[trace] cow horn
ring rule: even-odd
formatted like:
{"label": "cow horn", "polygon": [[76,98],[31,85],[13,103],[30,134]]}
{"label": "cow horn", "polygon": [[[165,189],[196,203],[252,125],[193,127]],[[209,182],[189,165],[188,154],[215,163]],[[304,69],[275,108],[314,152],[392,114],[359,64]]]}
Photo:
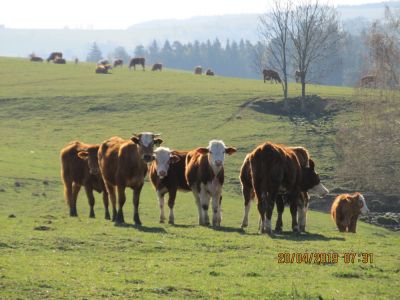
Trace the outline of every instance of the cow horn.
{"label": "cow horn", "polygon": [[88,151],[88,148],[77,148],[77,152],[86,151]]}
{"label": "cow horn", "polygon": [[161,133],[154,133],[153,135],[154,137],[158,137],[161,136]]}

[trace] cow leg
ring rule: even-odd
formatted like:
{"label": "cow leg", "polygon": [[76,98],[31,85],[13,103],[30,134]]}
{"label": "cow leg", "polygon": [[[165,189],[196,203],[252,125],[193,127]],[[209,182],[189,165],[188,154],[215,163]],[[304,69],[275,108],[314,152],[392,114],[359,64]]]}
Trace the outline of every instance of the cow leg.
{"label": "cow leg", "polygon": [[72,186],[71,204],[70,207],[70,216],[76,217],[77,215],[78,217],[76,205],[78,193],[79,193],[81,187],[79,184],[73,183]]}
{"label": "cow leg", "polygon": [[64,193],[65,201],[66,201],[68,206],[70,210],[70,216],[72,216],[71,214],[72,196],[72,181],[70,180],[65,180],[64,178]]}
{"label": "cow leg", "polygon": [[103,190],[103,201],[105,212],[105,218],[106,220],[110,220],[109,203],[108,192],[105,190]]}
{"label": "cow leg", "polygon": [[202,225],[202,219],[203,221],[202,214],[202,210],[200,202],[200,196],[198,192],[194,189],[192,187],[192,190],[198,210],[199,221],[199,225]]}
{"label": "cow leg", "polygon": [[300,232],[305,232],[306,222],[307,217],[308,205],[309,196],[307,192],[303,192],[299,194],[301,195],[300,196],[298,204],[298,221],[300,228]]}
{"label": "cow leg", "polygon": [[164,197],[165,193],[163,193],[159,190],[157,190],[157,195],[159,202],[160,213],[160,217],[159,221],[160,223],[164,223],[165,222],[164,205]]}
{"label": "cow leg", "polygon": [[213,227],[219,227],[221,222],[221,211],[220,207],[222,196],[220,192],[218,192],[212,195],[213,218],[212,223]]}
{"label": "cow leg", "polygon": [[298,199],[300,196],[300,194],[294,194],[292,195],[288,195],[288,199],[290,204],[290,208],[292,219],[292,228],[293,232],[299,232],[299,226],[297,222],[297,203]]}
{"label": "cow leg", "polygon": [[90,207],[90,211],[89,218],[95,218],[94,207],[95,203],[95,199],[93,194],[93,190],[92,187],[86,186],[85,185],[85,190],[88,200],[89,205]]}
{"label": "cow leg", "polygon": [[244,228],[248,226],[248,216],[250,209],[251,205],[251,201],[254,196],[253,190],[251,186],[243,186],[242,193],[243,191],[244,203],[245,208],[244,210],[244,214],[241,226],[241,228]]}
{"label": "cow leg", "polygon": [[283,223],[282,218],[282,217],[284,210],[284,196],[282,195],[278,195],[276,202],[277,208],[277,212],[278,214],[276,223],[275,232],[279,232],[278,233],[282,232]]}
{"label": "cow leg", "polygon": [[266,209],[266,201],[265,197],[262,197],[262,198],[258,200],[257,207],[260,215],[259,230],[260,233],[264,233],[265,231],[265,226],[264,228],[265,223]]}
{"label": "cow leg", "polygon": [[356,233],[357,217],[358,219],[357,215],[356,217],[352,217],[350,222],[348,231],[354,233]]}
{"label": "cow leg", "polygon": [[271,222],[272,216],[273,211],[277,195],[276,191],[272,193],[268,193],[267,197],[266,198],[266,208],[265,221],[264,228],[266,233],[268,234],[272,234],[272,226]]}
{"label": "cow leg", "polygon": [[173,189],[169,191],[168,207],[169,207],[169,224],[174,224],[174,210],[173,212],[176,196],[177,190],[175,189]]}
{"label": "cow leg", "polygon": [[123,206],[126,200],[125,189],[126,187],[122,185],[118,185],[117,187],[118,199],[118,209],[115,221],[116,223],[120,224],[124,223]]}
{"label": "cow leg", "polygon": [[139,203],[140,195],[143,185],[143,184],[138,187],[139,188],[134,189],[133,194],[133,203],[134,207],[133,218],[135,225],[140,225],[142,224],[140,219],[139,216]]}
{"label": "cow leg", "polygon": [[206,226],[210,225],[210,223],[208,213],[209,205],[210,201],[210,197],[206,190],[206,189],[205,185],[201,184],[200,191],[200,201],[202,213],[202,224],[200,224]]}
{"label": "cow leg", "polygon": [[112,219],[111,219],[113,222],[116,221],[116,217],[117,213],[116,208],[116,194],[115,187],[113,185],[109,184],[107,184],[106,187],[109,197],[110,198],[113,210],[112,215]]}

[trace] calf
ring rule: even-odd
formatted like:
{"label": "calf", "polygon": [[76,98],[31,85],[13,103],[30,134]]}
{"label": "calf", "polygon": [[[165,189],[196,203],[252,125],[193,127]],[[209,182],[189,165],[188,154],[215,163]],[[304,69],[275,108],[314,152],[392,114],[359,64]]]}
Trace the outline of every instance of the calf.
{"label": "calf", "polygon": [[94,209],[95,199],[93,195],[93,189],[100,193],[103,192],[103,200],[105,208],[105,218],[110,220],[110,215],[108,211],[108,195],[101,177],[98,162],[97,153],[100,145],[91,145],[82,143],[78,141],[75,141],[70,143],[62,149],[60,154],[61,158],[61,175],[63,182],[65,199],[70,209],[70,216],[77,216],[76,202],[81,186],[84,186],[90,207],[90,217],[93,218],[95,217]]}
{"label": "calf", "polygon": [[213,213],[213,226],[220,226],[222,217],[221,214],[222,188],[224,181],[224,169],[223,165],[224,161],[225,153],[230,155],[236,152],[236,149],[231,147],[226,147],[222,140],[210,140],[208,148],[198,148],[189,152],[186,158],[186,169],[185,174],[186,180],[194,195],[199,214],[199,225],[209,225],[208,210],[211,196],[212,199]]}
{"label": "calf", "polygon": [[150,166],[149,173],[150,180],[156,191],[159,202],[160,210],[160,223],[164,223],[165,219],[164,210],[164,197],[167,192],[169,194],[168,205],[170,210],[169,215],[169,224],[174,224],[174,215],[173,210],[175,202],[177,190],[190,191],[190,189],[185,178],[185,161],[188,152],[180,151],[171,151],[169,148],[161,147],[154,151],[154,156],[155,158]]}
{"label": "calf", "polygon": [[[158,136],[160,135],[149,132],[144,132],[137,135],[135,133],[129,141],[118,137],[114,137],[103,142],[100,146],[98,155],[100,168],[106,188],[109,194],[113,208],[113,213],[112,220],[118,223],[124,223],[123,206],[126,200],[125,191],[126,187],[133,188],[133,196],[134,212],[133,219],[136,225],[142,224],[139,217],[139,200],[141,191],[144,183],[144,179],[147,173],[147,164],[153,160],[153,153],[154,145],[158,145],[163,142]],[[118,213],[116,209],[116,203],[118,195]]]}
{"label": "calf", "polygon": [[113,67],[116,68],[117,66],[121,66],[122,68],[123,64],[123,60],[121,59],[116,59],[115,61],[114,59]]}
{"label": "calf", "polygon": [[210,69],[207,69],[206,74],[206,75],[210,76],[214,76],[214,72]]}
{"label": "calf", "polygon": [[350,232],[355,233],[356,231],[357,220],[359,215],[364,214],[369,212],[365,199],[362,194],[357,192],[353,194],[342,194],[337,196],[332,205],[331,210],[331,214],[332,218],[335,222],[340,232]]}
{"label": "calf", "polygon": [[153,63],[152,70],[153,71],[158,71],[156,70],[162,71],[163,65],[160,63],[155,63],[154,65]]}
{"label": "calf", "polygon": [[194,74],[198,75],[202,75],[202,67],[201,66],[197,66],[196,68],[195,66],[194,73]]}
{"label": "calf", "polygon": [[[246,227],[248,223],[248,213],[250,209],[250,201],[256,196],[259,213],[261,218],[260,225],[260,232],[272,233],[271,226],[271,218],[274,205],[277,199],[280,194],[285,194],[290,204],[290,208],[292,216],[292,227],[294,231],[298,231],[297,212],[298,198],[299,200],[306,191],[315,191],[326,194],[327,190],[320,182],[319,176],[315,171],[315,166],[313,161],[309,158],[308,166],[303,167],[300,163],[295,151],[291,148],[280,145],[269,143],[264,143],[247,155],[245,159],[241,170],[240,177],[245,203],[245,213],[241,227]],[[277,231],[280,231],[282,226],[281,215],[276,224]]]}

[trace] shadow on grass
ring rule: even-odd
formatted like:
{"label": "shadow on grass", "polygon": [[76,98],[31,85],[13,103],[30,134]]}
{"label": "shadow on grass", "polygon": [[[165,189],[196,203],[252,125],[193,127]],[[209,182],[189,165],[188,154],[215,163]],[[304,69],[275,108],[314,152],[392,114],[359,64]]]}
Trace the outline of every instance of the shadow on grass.
{"label": "shadow on grass", "polygon": [[345,239],[346,238],[340,237],[328,237],[321,234],[315,233],[308,233],[310,232],[302,233],[295,233],[291,231],[282,231],[284,232],[277,233],[273,233],[271,236],[272,239],[281,239],[297,241],[332,241],[330,240],[344,241]]}
{"label": "shadow on grass", "polygon": [[225,227],[227,226],[213,227],[211,226],[210,228],[216,231],[227,232],[234,232],[242,234],[246,234],[246,233],[242,228],[238,227]]}
{"label": "shadow on grass", "polygon": [[167,233],[167,232],[164,228],[160,227],[154,227],[139,225],[123,223],[114,223],[115,227],[124,228],[133,228],[139,230],[137,231],[152,233]]}
{"label": "shadow on grass", "polygon": [[173,227],[180,228],[194,228],[198,226],[199,225],[195,225],[181,224],[170,224],[168,225]]}

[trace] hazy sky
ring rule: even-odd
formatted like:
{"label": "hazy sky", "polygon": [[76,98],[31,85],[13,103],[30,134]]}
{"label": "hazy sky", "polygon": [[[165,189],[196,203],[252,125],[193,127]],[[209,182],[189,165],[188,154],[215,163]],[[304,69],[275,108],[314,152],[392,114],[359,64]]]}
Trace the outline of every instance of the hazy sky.
{"label": "hazy sky", "polygon": [[[10,28],[62,28],[66,26],[70,28],[119,29],[124,29],[133,24],[156,19],[182,19],[197,16],[248,13],[264,13],[270,1],[266,0],[197,0],[193,1],[187,0],[117,0],[110,1],[98,0],[68,0],[64,1],[44,0],[0,0],[0,24]],[[376,2],[381,0],[332,0],[328,2],[334,5],[345,4],[349,5]]]}

